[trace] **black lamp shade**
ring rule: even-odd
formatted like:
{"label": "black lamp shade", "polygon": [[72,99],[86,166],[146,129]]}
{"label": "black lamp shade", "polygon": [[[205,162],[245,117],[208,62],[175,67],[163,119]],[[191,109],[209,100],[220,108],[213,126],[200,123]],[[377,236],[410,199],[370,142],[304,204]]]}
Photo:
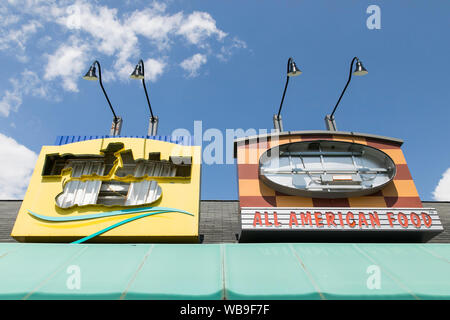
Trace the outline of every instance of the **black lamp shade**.
{"label": "black lamp shade", "polygon": [[140,64],[138,64],[137,66],[136,64],[135,70],[133,72],[130,76],[130,78],[135,79],[144,79],[144,74],[142,68]]}
{"label": "black lamp shade", "polygon": [[356,64],[356,68],[354,72],[353,71],[353,75],[359,76],[366,75],[368,72],[364,67],[361,62],[361,61],[358,60]]}
{"label": "black lamp shade", "polygon": [[83,77],[83,79],[88,80],[94,81],[98,80],[96,73],[96,69],[95,66],[91,66],[88,72]]}
{"label": "black lamp shade", "polygon": [[292,59],[289,64],[288,73],[286,74],[290,77],[297,76],[301,74],[302,72],[296,65],[294,61]]}

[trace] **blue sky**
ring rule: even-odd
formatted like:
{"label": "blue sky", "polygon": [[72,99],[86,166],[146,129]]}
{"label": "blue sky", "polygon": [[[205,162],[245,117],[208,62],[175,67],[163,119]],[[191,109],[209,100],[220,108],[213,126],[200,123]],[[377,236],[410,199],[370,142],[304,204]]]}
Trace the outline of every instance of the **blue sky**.
{"label": "blue sky", "polygon": [[[53,144],[57,135],[107,135],[112,116],[98,84],[80,79],[95,59],[99,60],[102,66],[105,87],[118,115],[124,118],[122,135],[143,135],[147,132],[148,110],[141,84],[127,77],[141,57],[146,63],[146,78],[154,113],[160,117],[159,135],[170,135],[177,127],[193,131],[194,121],[201,120],[203,129],[216,128],[220,130],[240,128],[272,129],[272,115],[277,112],[285,82],[286,61],[291,55],[304,74],[291,79],[282,112],[285,130],[307,130],[324,129],[324,116],[332,110],[347,80],[349,64],[354,55],[358,56],[370,73],[366,77],[354,77],[335,115],[338,129],[396,137],[405,140],[403,150],[422,200],[431,200],[439,183],[437,199],[450,199],[450,157],[448,120],[450,116],[449,58],[450,3],[446,1],[250,1],[181,1],[64,1],[8,0],[0,3],[0,62],[3,76],[0,80],[0,198],[22,198],[36,156],[42,145]],[[202,165],[202,199],[237,199],[236,165]],[[370,5],[378,5],[381,11],[381,29],[368,29],[366,22],[370,15],[366,11]],[[21,159],[11,161],[13,154]]]}

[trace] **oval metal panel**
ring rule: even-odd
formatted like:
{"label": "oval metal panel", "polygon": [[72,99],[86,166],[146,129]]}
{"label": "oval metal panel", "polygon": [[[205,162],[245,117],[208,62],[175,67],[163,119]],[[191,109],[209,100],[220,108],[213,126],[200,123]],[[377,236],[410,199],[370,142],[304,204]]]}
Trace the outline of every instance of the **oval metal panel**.
{"label": "oval metal panel", "polygon": [[261,180],[271,188],[286,194],[318,198],[345,198],[371,194],[381,189],[395,177],[396,169],[394,161],[385,153],[375,148],[365,145],[347,142],[323,140],[315,140],[285,144],[270,149],[261,155],[259,162],[259,175]]}
{"label": "oval metal panel", "polygon": [[55,199],[57,207],[65,209],[77,206],[86,206],[90,205],[105,206],[118,206],[125,207],[141,205],[148,205],[157,201],[162,197],[162,190],[157,181],[153,180],[145,180],[130,183],[114,180],[93,180],[70,180],[65,185],[62,193],[58,194]]}

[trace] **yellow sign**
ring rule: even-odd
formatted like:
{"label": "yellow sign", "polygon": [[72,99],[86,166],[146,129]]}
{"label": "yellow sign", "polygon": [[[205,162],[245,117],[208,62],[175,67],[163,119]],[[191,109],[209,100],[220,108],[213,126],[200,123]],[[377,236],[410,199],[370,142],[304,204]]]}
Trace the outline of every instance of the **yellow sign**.
{"label": "yellow sign", "polygon": [[200,199],[200,161],[201,151],[199,146],[185,146],[157,140],[138,138],[105,138],[55,146],[44,146],[41,151],[26,194],[11,234],[18,241],[31,242],[198,242],[199,203]]}

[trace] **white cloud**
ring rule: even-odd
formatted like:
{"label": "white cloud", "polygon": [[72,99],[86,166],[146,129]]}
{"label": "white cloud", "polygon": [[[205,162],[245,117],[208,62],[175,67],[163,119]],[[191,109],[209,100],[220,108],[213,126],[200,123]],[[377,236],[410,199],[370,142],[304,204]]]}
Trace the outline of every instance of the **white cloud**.
{"label": "white cloud", "polygon": [[241,49],[245,49],[247,48],[247,44],[243,41],[235,37],[234,37],[231,42],[231,43],[226,46],[222,46],[219,53],[216,55],[219,59],[223,61],[227,61],[235,51]]}
{"label": "white cloud", "polygon": [[[88,59],[97,58],[102,62],[106,56],[111,67],[102,68],[104,81],[128,81],[129,76],[140,57],[146,59],[146,76],[149,81],[156,81],[163,73],[163,69],[170,68],[169,50],[178,43],[183,47],[192,46],[204,51],[182,61],[181,66],[188,71],[190,77],[198,76],[198,70],[207,60],[207,54],[226,61],[234,48],[246,46],[236,38],[229,39],[226,32],[218,28],[216,21],[208,12],[193,11],[192,13],[176,12],[168,12],[167,4],[161,1],[154,1],[150,4],[146,4],[143,9],[131,11],[122,11],[96,1],[78,0],[10,0],[0,2],[0,52],[13,49],[18,60],[23,62],[28,60],[26,49],[29,41],[33,35],[37,34],[33,63],[44,70],[44,80],[52,84],[60,85],[65,91],[78,92],[78,82],[91,63]],[[6,90],[0,103],[0,114],[7,116],[11,110],[17,110],[21,103],[23,94],[15,90]],[[39,29],[46,30],[56,30],[56,34],[38,34]],[[220,47],[212,45],[220,42]],[[42,65],[42,57],[46,62]],[[39,74],[43,71],[36,69]]]}
{"label": "white cloud", "polygon": [[0,199],[23,199],[26,189],[37,159],[37,154],[26,147],[20,144],[15,140],[0,133],[0,144],[2,147],[0,150]]}
{"label": "white cloud", "polygon": [[[9,26],[19,21],[10,17],[6,17],[8,22],[3,22],[4,25],[0,25],[0,51],[6,51],[13,52],[19,60],[23,62],[27,61],[27,57],[25,56],[26,44],[29,38],[37,32],[39,28],[42,28],[42,24],[35,20],[30,21],[27,23],[20,26],[20,28],[10,28]],[[4,17],[0,13],[0,19]]]}
{"label": "white cloud", "polygon": [[202,43],[205,39],[214,35],[221,41],[227,34],[216,27],[216,21],[212,18],[210,14],[206,12],[200,12],[196,11],[189,15],[183,22],[180,26],[177,32],[179,34],[185,36],[187,40],[193,44],[196,44],[202,46]]}
{"label": "white cloud", "polygon": [[119,19],[117,9],[111,9],[105,6],[97,6],[85,1],[77,1],[76,6],[80,9],[77,11],[69,11],[71,15],[66,15],[61,17],[57,17],[57,21],[63,26],[69,26],[72,22],[73,18],[73,14],[78,14],[77,19],[79,19],[79,29],[85,32],[94,39],[89,41],[96,50],[108,56],[114,55],[115,59],[114,66],[116,71],[119,71],[119,76],[123,78],[127,77],[122,71],[124,67],[128,67],[129,63],[128,58],[136,56],[139,51],[137,46],[138,40],[136,34],[125,24]]}
{"label": "white cloud", "polygon": [[163,72],[166,65],[164,61],[152,59],[149,59],[144,62],[145,64],[145,78],[151,81],[156,81],[156,80]]}
{"label": "white cloud", "polygon": [[450,201],[450,168],[448,168],[444,173],[433,193],[433,196],[435,200],[440,201]]}
{"label": "white cloud", "polygon": [[[126,80],[136,63],[130,59],[137,60],[140,54],[140,48],[139,37],[143,37],[149,40],[159,50],[169,50],[176,36],[182,36],[191,44],[204,48],[211,37],[215,37],[221,41],[227,34],[218,28],[215,21],[208,12],[196,12],[188,15],[179,12],[172,14],[166,13],[166,5],[155,1],[152,6],[143,10],[136,10],[130,14],[119,17],[118,10],[90,3],[83,0],[78,0],[75,5],[80,8],[76,10],[66,10],[63,15],[55,18],[61,26],[73,27],[74,21],[79,20],[79,29],[95,39],[91,42],[98,44],[95,49],[106,55],[114,57],[113,67],[119,79]],[[152,82],[161,73],[160,69],[164,64],[159,60],[151,59],[151,64],[157,69],[152,73],[148,73]]]}
{"label": "white cloud", "polygon": [[[7,0],[8,4],[16,10],[14,11],[19,11],[28,15],[33,15],[39,17],[43,20],[50,21],[57,15],[61,15],[66,9],[69,6],[75,1],[71,0]],[[2,1],[3,3],[6,1]]]}
{"label": "white cloud", "polygon": [[[93,4],[83,1],[77,1],[76,6],[80,9],[67,11],[63,16],[56,17],[56,21],[62,26],[71,28],[75,25],[74,21],[79,21],[78,31],[84,32],[88,37],[93,52],[98,52],[108,56],[114,56],[113,69],[116,75],[105,73],[105,81],[111,81],[116,79],[127,80],[137,61],[140,54],[140,50],[138,38],[141,35],[157,43],[159,47],[163,47],[168,42],[167,35],[180,18],[179,15],[168,16],[161,13],[165,10],[165,6],[159,6],[155,5],[142,11],[135,11],[131,15],[125,16],[121,19],[118,14],[118,10]],[[76,87],[72,81],[64,88],[68,89]]]}
{"label": "white cloud", "polygon": [[183,19],[183,15],[181,12],[171,15],[163,14],[160,7],[157,11],[149,9],[134,12],[125,22],[128,27],[132,29],[135,33],[144,37],[152,41],[156,46],[158,50],[166,50],[170,48],[171,43],[170,36],[176,32],[180,25]]}
{"label": "white cloud", "polygon": [[0,27],[4,27],[9,26],[15,24],[20,20],[19,16],[12,14],[4,7],[0,7]]}
{"label": "white cloud", "polygon": [[73,37],[70,44],[62,44],[52,55],[48,55],[48,62],[45,69],[44,79],[51,80],[58,78],[62,78],[62,85],[65,90],[74,92],[78,92],[77,81],[80,77],[81,74],[86,68],[88,48],[86,44],[81,44],[79,40]]}
{"label": "white cloud", "polygon": [[198,70],[201,66],[207,62],[207,60],[206,55],[201,54],[197,53],[191,57],[186,59],[180,63],[181,67],[188,72],[188,76],[191,77],[196,77],[198,74]]}
{"label": "white cloud", "polygon": [[12,85],[11,89],[5,91],[0,101],[0,115],[7,117],[11,111],[16,112],[21,105],[22,104],[23,96],[30,95],[34,97],[44,98],[48,99],[52,96],[49,91],[47,84],[42,83],[41,79],[37,75],[37,74],[27,69],[22,72],[19,78],[12,78],[9,80]]}
{"label": "white cloud", "polygon": [[12,91],[8,90],[5,92],[1,100],[0,101],[0,112],[3,116],[8,117],[11,111],[17,111],[20,106],[22,103],[22,94],[19,92],[13,89]]}
{"label": "white cloud", "polygon": [[[170,37],[177,35],[183,37],[190,43],[204,48],[207,38],[215,36],[221,41],[227,34],[216,27],[216,22],[208,12],[195,12],[186,16],[181,12],[170,15],[165,13],[166,6],[155,2],[152,7],[139,11],[135,11],[122,19],[118,15],[118,11],[104,6],[96,6],[83,1],[78,1],[79,10],[70,10],[68,14],[56,19],[63,26],[73,25],[74,20],[79,20],[79,28],[87,33],[95,39],[94,43],[98,43],[97,50],[106,55],[112,55],[116,58],[113,66],[120,79],[127,80],[134,64],[130,62],[131,57],[136,60],[140,53],[139,35],[149,39],[160,50],[170,49],[171,41]],[[77,15],[76,19],[73,14]],[[155,79],[154,75],[151,79]]]}
{"label": "white cloud", "polygon": [[[117,80],[117,76],[116,72],[113,71],[108,69],[103,69],[102,67],[102,81],[108,83],[106,82],[111,82]],[[86,73],[88,70],[89,69],[86,69]]]}

